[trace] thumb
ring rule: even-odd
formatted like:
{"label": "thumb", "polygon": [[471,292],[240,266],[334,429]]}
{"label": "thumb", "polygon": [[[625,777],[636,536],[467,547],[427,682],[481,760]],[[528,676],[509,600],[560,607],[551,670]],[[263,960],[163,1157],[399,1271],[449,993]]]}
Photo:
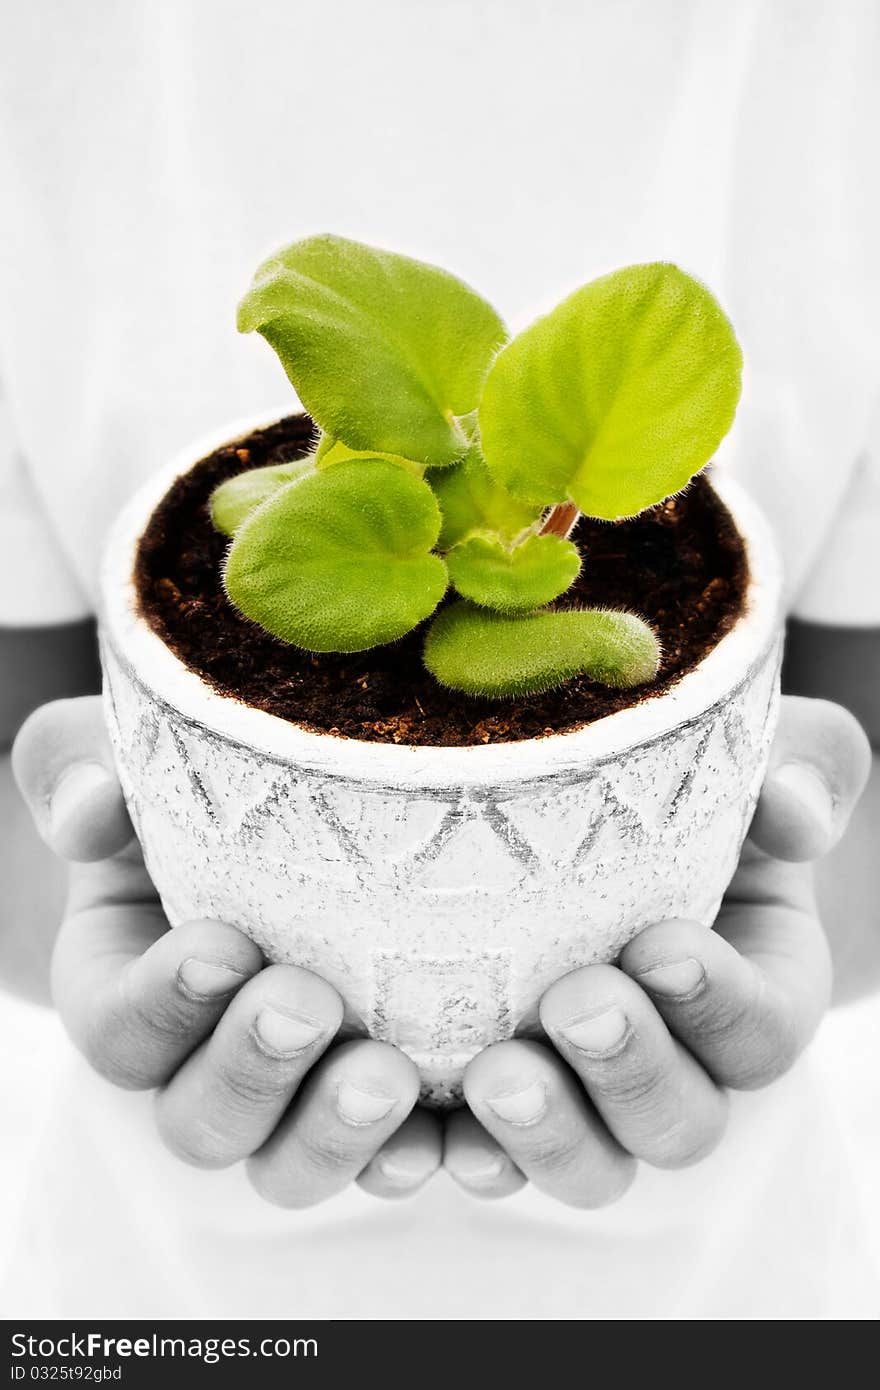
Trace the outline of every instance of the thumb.
{"label": "thumb", "polygon": [[62,859],[85,862],[110,858],[125,847],[133,833],[116,772],[99,696],[54,701],[35,710],[21,727],[12,749],[12,766],[15,779],[42,838]]}
{"label": "thumb", "polygon": [[867,782],[871,764],[871,749],[866,735],[854,717],[839,705],[822,700],[799,697],[784,697],[767,773],[750,830],[751,840],[764,852],[776,858],[794,862],[813,860],[825,855],[841,838]]}

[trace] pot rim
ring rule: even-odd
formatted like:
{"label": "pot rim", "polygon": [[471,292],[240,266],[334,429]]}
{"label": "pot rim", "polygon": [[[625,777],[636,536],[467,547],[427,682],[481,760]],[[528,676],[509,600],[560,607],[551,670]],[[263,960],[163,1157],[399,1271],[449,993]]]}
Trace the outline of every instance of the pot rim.
{"label": "pot rim", "polygon": [[668,692],[569,732],[511,742],[462,746],[400,745],[357,740],[306,729],[217,692],[181,661],[139,615],[134,580],[135,551],[150,516],[175,479],[219,447],[235,441],[292,413],[289,409],[234,422],[189,445],[133,495],[110,528],[102,565],[99,613],[101,637],[149,698],[237,746],[250,749],[273,761],[328,773],[343,780],[417,789],[530,781],[613,761],[625,751],[659,741],[677,727],[685,728],[748,683],[778,638],[782,606],[782,565],[768,521],[745,490],[722,471],[712,474],[711,485],[730,511],[746,546],[750,576],[742,616],[711,652]]}

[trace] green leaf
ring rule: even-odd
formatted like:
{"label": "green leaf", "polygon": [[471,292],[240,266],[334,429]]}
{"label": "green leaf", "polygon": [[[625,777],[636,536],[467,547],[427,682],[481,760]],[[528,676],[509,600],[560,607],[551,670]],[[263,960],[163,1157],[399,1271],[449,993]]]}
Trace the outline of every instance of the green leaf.
{"label": "green leaf", "polygon": [[210,514],[214,526],[225,535],[233,536],[246,517],[278,490],[314,470],[314,461],[311,456],[285,464],[251,469],[226,481],[215,489],[210,500]]}
{"label": "green leaf", "polygon": [[709,460],[732,423],[739,396],[742,356],[731,326],[717,302],[704,286],[671,264],[632,266],[587,284],[520,335],[499,354],[487,379],[478,416],[483,452],[493,478],[519,497],[546,504],[572,500],[585,514],[608,519],[634,515],[682,488]]}
{"label": "green leaf", "polygon": [[327,455],[336,445],[339,442],[334,440],[332,436],[326,433],[321,433],[314,455],[315,462],[316,466],[320,466]]}
{"label": "green leaf", "polygon": [[524,503],[513,497],[493,480],[478,449],[473,446],[464,458],[450,469],[430,473],[429,480],[439,500],[443,516],[443,524],[439,544],[441,549],[449,549],[475,531],[488,530],[497,533],[502,539],[511,540],[540,516],[544,506]]}
{"label": "green leaf", "polygon": [[475,410],[493,356],[506,337],[504,326],[491,306],[464,283],[436,267],[327,234],[294,243],[263,262],[238,310],[238,328],[243,332],[258,330],[274,348],[306,408],[326,432],[355,449],[397,454],[431,466],[449,465],[464,454],[470,436],[459,420]]}
{"label": "green leaf", "polygon": [[424,649],[424,663],[440,683],[469,695],[493,698],[511,697],[550,690],[582,672],[592,679],[616,687],[630,687],[648,682],[657,674],[660,652],[657,640],[650,626],[633,614],[598,610],[543,611],[520,617],[507,617],[462,601],[447,606],[429,626]]}
{"label": "green leaf", "polygon": [[581,563],[579,552],[573,543],[554,535],[533,535],[510,550],[493,536],[476,536],[459,544],[448,553],[447,562],[450,579],[460,594],[480,605],[510,613],[530,611],[551,601],[568,589],[580,571]]}
{"label": "green leaf", "polygon": [[399,638],[432,613],[448,587],[444,561],[431,553],[440,529],[440,510],[428,484],[387,460],[367,459],[338,465],[310,475],[277,493],[242,524],[230,548],[224,576],[228,595],[238,609],[278,638],[312,651],[358,652]]}
{"label": "green leaf", "polygon": [[[319,446],[315,459],[317,467],[324,468],[355,459],[368,458],[382,458],[405,468],[419,477],[424,476],[424,466],[404,457],[388,453],[353,449],[339,440],[330,440],[326,447]],[[328,440],[328,436],[324,436],[321,442],[322,446]]]}

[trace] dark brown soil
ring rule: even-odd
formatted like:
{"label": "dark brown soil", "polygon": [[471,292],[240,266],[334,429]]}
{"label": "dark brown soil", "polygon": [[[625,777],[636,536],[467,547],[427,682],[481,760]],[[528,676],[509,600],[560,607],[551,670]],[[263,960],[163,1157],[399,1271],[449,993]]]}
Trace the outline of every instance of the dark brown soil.
{"label": "dark brown soil", "polygon": [[502,702],[470,698],[442,689],[423,667],[420,657],[423,633],[418,629],[396,644],[357,654],[310,654],[271,637],[232,609],[222,589],[221,568],[227,541],[212,528],[206,504],[211,491],[220,482],[244,469],[301,457],[310,447],[314,428],[307,416],[293,416],[215,452],[174,484],[153,515],[140,547],[135,573],[143,611],[150,624],[178,656],[219,691],[285,719],[319,731],[367,741],[443,745],[513,741],[572,729],[664,692],[711,650],[740,614],[747,580],[745,550],[730,516],[704,476],[697,479],[685,493],[635,520],[611,524],[581,518],[574,536],[586,557],[581,576],[559,605],[623,608],[638,612],[656,628],[664,652],[660,675],[649,685],[633,691],[611,690],[582,676],[549,693]]}

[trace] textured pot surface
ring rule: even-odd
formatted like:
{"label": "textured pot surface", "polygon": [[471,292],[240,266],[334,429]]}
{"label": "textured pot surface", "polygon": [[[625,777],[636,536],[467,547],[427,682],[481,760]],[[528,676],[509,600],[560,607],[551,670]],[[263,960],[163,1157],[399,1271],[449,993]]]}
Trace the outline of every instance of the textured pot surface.
{"label": "textured pot surface", "polygon": [[105,564],[102,639],[107,714],[123,786],[149,869],[172,925],[203,915],[231,922],[249,934],[272,960],[298,963],[321,974],[344,995],[350,1021],[404,1049],[422,1069],[424,1097],[443,1104],[458,1097],[462,1070],[475,1052],[534,1020],[539,997],[552,981],[580,964],[610,960],[643,926],[673,915],[711,923],[736,863],[766,766],[778,703],[780,576],[766,524],[741,491],[726,481],[716,484],[746,539],[752,576],[746,612],[734,630],[672,692],[572,733],[519,743],[465,748],[408,748],[343,740],[304,730],[215,693],[181,664],[137,615],[131,576],[135,546],[149,515],[174,477],[221,442],[262,422],[250,422],[192,450],[132,502],[115,527]]}

